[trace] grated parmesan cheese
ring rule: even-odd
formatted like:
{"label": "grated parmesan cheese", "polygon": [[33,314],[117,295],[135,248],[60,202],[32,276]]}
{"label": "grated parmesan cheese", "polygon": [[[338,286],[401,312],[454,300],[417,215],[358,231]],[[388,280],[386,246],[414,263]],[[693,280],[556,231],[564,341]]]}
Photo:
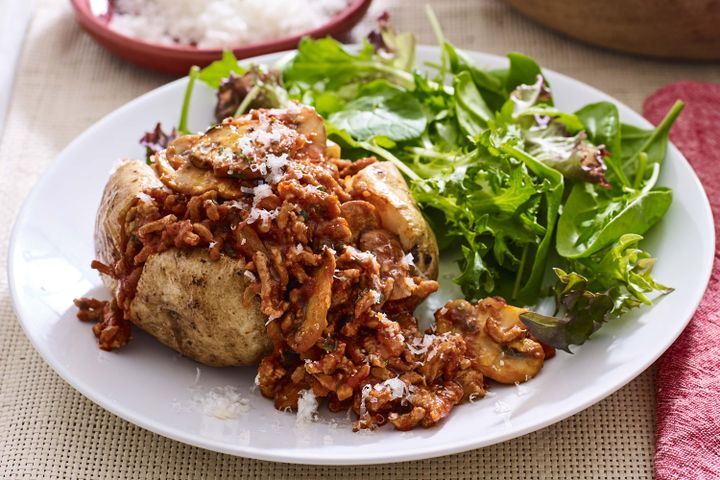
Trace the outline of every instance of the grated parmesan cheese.
{"label": "grated parmesan cheese", "polygon": [[369,262],[375,264],[377,264],[379,269],[379,264],[376,257],[372,252],[362,251],[352,246],[346,244],[345,251],[349,252],[352,258],[359,261],[364,262]]}
{"label": "grated parmesan cheese", "polygon": [[257,373],[254,379],[253,385],[251,386],[250,390],[253,394],[255,392],[257,388],[260,384],[260,375],[261,374]]}
{"label": "grated parmesan cheese", "polygon": [[496,400],[494,406],[494,412],[500,414],[507,414],[512,412],[512,409],[504,402],[500,400]]}
{"label": "grated parmesan cheese", "polygon": [[315,395],[311,389],[299,391],[296,425],[304,425],[316,421],[318,417],[318,408],[319,404]]}
{"label": "grated parmesan cheese", "polygon": [[268,183],[275,184],[279,183],[282,179],[284,175],[284,170],[290,162],[286,153],[280,155],[268,154],[265,160],[269,170],[267,173],[266,179]]}
{"label": "grated parmesan cheese", "polygon": [[522,397],[530,394],[534,392],[534,389],[528,387],[519,383],[520,382],[516,382],[515,384],[516,388],[516,394],[518,397]]}
{"label": "grated parmesan cheese", "polygon": [[271,186],[267,184],[260,184],[252,189],[252,193],[254,197],[253,200],[253,204],[254,206],[258,205],[260,201],[274,194]]}
{"label": "grated parmesan cheese", "polygon": [[146,204],[152,204],[153,202],[153,198],[149,195],[144,192],[139,192],[136,196],[139,200]]}
{"label": "grated parmesan cheese", "polygon": [[263,224],[266,224],[276,217],[279,213],[279,208],[269,211],[255,207],[254,206],[251,210],[249,215],[246,220],[246,224],[251,224],[258,220]]}
{"label": "grated parmesan cheese", "polygon": [[409,350],[415,355],[421,355],[427,353],[437,336],[433,334],[425,334],[422,338],[416,337],[411,342],[407,344]]}
{"label": "grated parmesan cheese", "polygon": [[415,266],[414,259],[412,253],[408,253],[401,259],[400,263],[410,268],[414,266]]}
{"label": "grated parmesan cheese", "polygon": [[409,395],[408,391],[408,387],[406,383],[399,379],[399,377],[395,377],[386,380],[381,383],[375,385],[374,388],[377,391],[381,391],[386,388],[390,389],[392,399],[405,398]]}
{"label": "grated parmesan cheese", "polygon": [[374,386],[370,384],[366,384],[361,391],[360,410],[361,417],[366,416],[367,414],[367,409],[366,402],[371,391],[381,392],[386,389],[389,389],[392,400],[402,399],[402,402],[412,402],[412,392],[414,388],[413,384],[409,386],[397,376],[376,384]]}
{"label": "grated parmesan cheese", "polygon": [[288,112],[292,114],[299,114],[303,112],[303,108],[307,108],[315,112],[315,108],[312,106],[306,105],[302,107],[299,105],[301,104],[296,101],[292,99],[284,109],[274,108],[270,110],[270,113],[275,115],[279,114],[283,114],[284,112]]}
{"label": "grated parmesan cheese", "polygon": [[204,394],[199,394],[194,397],[194,401],[199,405],[202,412],[206,415],[214,417],[223,420],[235,419],[246,414],[250,409],[249,401],[241,396],[237,388],[229,385],[219,387],[214,387]]}
{"label": "grated parmesan cheese", "polygon": [[257,162],[257,161],[250,164],[250,170],[254,172],[258,172],[263,176],[267,175],[267,165],[263,162]]}
{"label": "grated parmesan cheese", "polygon": [[366,404],[367,398],[370,392],[373,388],[371,384],[366,384],[363,388],[361,392],[360,409],[360,416],[364,418],[367,414],[367,409]]}
{"label": "grated parmesan cheese", "polygon": [[254,273],[249,270],[245,270],[244,272],[244,276],[250,281],[253,282],[257,280],[257,278]]}

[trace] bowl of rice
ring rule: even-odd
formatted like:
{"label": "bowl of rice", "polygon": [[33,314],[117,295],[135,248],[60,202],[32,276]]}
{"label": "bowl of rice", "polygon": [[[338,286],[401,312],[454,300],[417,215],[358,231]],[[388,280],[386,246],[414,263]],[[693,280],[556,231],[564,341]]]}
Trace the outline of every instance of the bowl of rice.
{"label": "bowl of rice", "polygon": [[78,21],[99,43],[121,58],[142,67],[174,74],[185,74],[192,65],[204,66],[221,57],[223,50],[232,50],[239,59],[294,48],[303,36],[318,37],[343,35],[360,21],[369,7],[371,0],[71,0]]}

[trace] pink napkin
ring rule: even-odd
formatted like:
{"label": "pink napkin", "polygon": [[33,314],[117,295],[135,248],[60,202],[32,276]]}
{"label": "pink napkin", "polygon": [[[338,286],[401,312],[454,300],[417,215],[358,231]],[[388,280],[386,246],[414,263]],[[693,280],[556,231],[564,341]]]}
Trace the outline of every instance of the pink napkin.
{"label": "pink napkin", "polygon": [[[659,361],[657,377],[657,432],[655,462],[655,475],[657,480],[691,480],[720,479],[720,263],[718,259],[720,251],[716,243],[715,261],[711,278],[703,300],[686,330]],[[661,88],[644,102],[644,116],[656,125],[677,99],[683,100],[686,106],[670,133],[671,139],[687,158],[700,178],[709,197],[715,222],[716,236],[720,237],[720,85],[695,82],[679,82]]]}

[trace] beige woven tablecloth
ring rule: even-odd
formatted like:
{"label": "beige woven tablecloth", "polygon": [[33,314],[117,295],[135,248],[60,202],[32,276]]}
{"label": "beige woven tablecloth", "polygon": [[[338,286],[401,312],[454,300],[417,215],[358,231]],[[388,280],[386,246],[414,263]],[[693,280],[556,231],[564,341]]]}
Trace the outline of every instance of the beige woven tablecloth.
{"label": "beige woven tablecloth", "polygon": [[[71,140],[98,119],[133,98],[170,80],[166,76],[142,71],[111,57],[91,40],[75,23],[66,0],[42,0],[37,7],[20,61],[16,85],[0,147],[0,297],[0,478],[61,478],[65,479],[132,478],[338,478],[553,479],[628,479],[651,478],[654,429],[654,389],[652,372],[647,372],[605,401],[561,423],[509,442],[463,454],[424,461],[356,468],[295,466],[256,461],[214,453],[172,441],[132,425],[94,405],[66,384],[42,361],[23,334],[12,311],[5,272],[9,229],[25,195],[60,150]],[[661,85],[680,79],[720,81],[720,68],[716,65],[647,60],[611,53],[578,44],[539,27],[521,17],[497,0],[439,0],[432,2],[449,38],[461,47],[495,53],[517,50],[534,56],[542,64],[596,86],[639,110],[645,96]],[[416,31],[422,43],[434,41],[418,0],[376,0],[372,12],[391,9],[399,29]],[[355,30],[354,36],[365,34],[371,22],[367,21]]]}

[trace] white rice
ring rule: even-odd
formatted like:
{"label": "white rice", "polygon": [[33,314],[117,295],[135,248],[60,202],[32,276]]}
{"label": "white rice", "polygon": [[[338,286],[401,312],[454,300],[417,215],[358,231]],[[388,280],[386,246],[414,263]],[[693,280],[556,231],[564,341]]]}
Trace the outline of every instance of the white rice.
{"label": "white rice", "polygon": [[347,7],[350,0],[118,0],[110,24],[115,30],[126,35],[139,38],[153,43],[195,45],[200,48],[221,48],[261,42],[303,33],[324,25],[335,15]]}

